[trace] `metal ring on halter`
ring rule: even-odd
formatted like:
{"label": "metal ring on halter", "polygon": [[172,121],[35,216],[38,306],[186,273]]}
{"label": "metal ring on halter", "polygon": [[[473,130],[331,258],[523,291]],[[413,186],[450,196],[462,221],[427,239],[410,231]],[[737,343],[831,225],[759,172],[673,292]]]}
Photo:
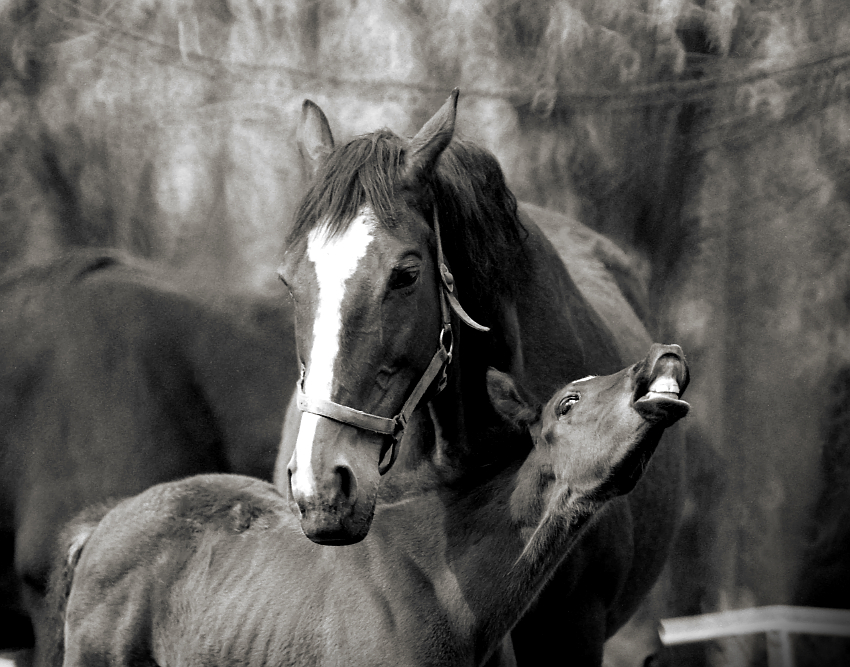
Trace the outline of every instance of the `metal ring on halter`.
{"label": "metal ring on halter", "polygon": [[[450,325],[446,325],[441,330],[438,342],[440,347],[447,350],[448,359],[447,363],[451,361],[452,354],[453,348],[453,333]],[[449,342],[448,348],[445,344],[444,337],[448,334]]]}

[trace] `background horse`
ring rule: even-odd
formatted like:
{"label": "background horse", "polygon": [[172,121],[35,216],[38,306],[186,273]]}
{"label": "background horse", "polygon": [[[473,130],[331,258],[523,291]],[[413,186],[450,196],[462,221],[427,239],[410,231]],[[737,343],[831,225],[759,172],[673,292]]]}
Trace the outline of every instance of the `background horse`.
{"label": "background horse", "polygon": [[[202,472],[233,471],[270,478],[279,439],[283,408],[296,376],[290,311],[279,304],[235,295],[210,295],[163,278],[161,268],[110,251],[73,251],[52,265],[27,271],[0,284],[0,514],[7,537],[14,540],[14,567],[22,587],[25,611],[32,617],[37,643],[42,633],[41,610],[55,540],[64,523],[87,505],[140,492],[156,483]],[[8,637],[9,644],[23,638]]]}
{"label": "background horse", "polygon": [[[278,482],[296,502],[305,534],[317,542],[342,543],[361,540],[368,531],[379,484],[379,463],[389,447],[388,438],[325,416],[315,406],[332,404],[386,418],[397,414],[441,343],[443,272],[434,255],[442,244],[454,294],[458,293],[471,319],[491,328],[488,333],[461,325],[457,314],[451,320],[452,355],[446,388],[436,396],[436,382],[412,416],[399,443],[395,471],[413,469],[435,454],[442,459],[442,474],[493,465],[503,454],[487,437],[500,421],[486,396],[485,373],[488,365],[508,370],[537,398],[548,396],[565,382],[592,373],[607,373],[642,355],[633,348],[648,336],[609,274],[604,281],[585,246],[573,252],[586,258],[574,266],[581,279],[575,281],[540,227],[564,222],[559,216],[516,203],[493,156],[473,144],[453,140],[456,92],[410,142],[384,130],[335,148],[326,117],[313,103],[305,103],[299,135],[302,155],[315,166],[316,176],[298,211],[280,273],[294,297],[299,357],[307,411],[298,422],[289,409],[277,471]],[[676,526],[681,478],[681,450],[662,444],[654,465],[629,499],[612,503],[583,537],[512,637],[520,664],[555,655],[565,647],[575,664],[600,664],[603,641],[627,620],[661,571]],[[615,336],[605,320],[620,323]],[[434,234],[438,217],[443,243]]]}
{"label": "background horse", "polygon": [[447,484],[439,457],[388,482],[395,498],[381,506],[368,536],[356,545],[337,548],[317,546],[303,538],[284,498],[270,485],[241,476],[202,476],[158,486],[120,504],[94,527],[69,536],[69,570],[59,588],[71,587],[64,612],[64,665],[71,667],[112,662],[124,665],[212,664],[222,665],[479,665],[490,656],[591,518],[607,501],[630,491],[642,475],[665,428],[686,414],[690,406],[679,398],[688,383],[688,369],[679,347],[654,345],[644,360],[614,375],[580,380],[560,389],[543,406],[528,402],[522,389],[506,374],[490,368],[486,385],[496,411],[506,422],[488,437],[506,456],[486,471],[473,468]]}

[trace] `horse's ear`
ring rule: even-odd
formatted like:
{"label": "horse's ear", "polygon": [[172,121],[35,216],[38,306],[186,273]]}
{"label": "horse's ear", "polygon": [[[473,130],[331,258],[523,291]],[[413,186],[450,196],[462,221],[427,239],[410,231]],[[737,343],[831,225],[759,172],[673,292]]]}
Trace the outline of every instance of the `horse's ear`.
{"label": "horse's ear", "polygon": [[453,137],[459,89],[455,88],[443,105],[410,141],[407,152],[404,176],[407,183],[413,185],[419,183],[430,173],[443,150],[447,147]]}
{"label": "horse's ear", "polygon": [[334,147],[334,141],[328,120],[320,107],[309,99],[305,99],[302,105],[301,117],[297,132],[297,143],[302,160],[302,166],[308,179],[312,179],[323,162]]}
{"label": "horse's ear", "polygon": [[487,390],[491,403],[498,414],[516,428],[527,428],[537,420],[539,413],[523,395],[524,393],[510,375],[497,370],[491,367],[487,369],[486,378]]}

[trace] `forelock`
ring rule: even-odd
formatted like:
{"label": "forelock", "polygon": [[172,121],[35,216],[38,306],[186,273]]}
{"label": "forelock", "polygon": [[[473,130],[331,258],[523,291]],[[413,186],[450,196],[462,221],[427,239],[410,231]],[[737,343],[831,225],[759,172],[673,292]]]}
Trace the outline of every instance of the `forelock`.
{"label": "forelock", "polygon": [[369,205],[379,223],[392,227],[395,223],[399,202],[396,191],[404,158],[405,141],[389,130],[384,129],[355,138],[332,152],[321,168],[298,208],[292,230],[287,241],[287,246],[301,239],[312,229],[319,224],[327,225],[326,234],[331,237],[346,230],[364,206]]}

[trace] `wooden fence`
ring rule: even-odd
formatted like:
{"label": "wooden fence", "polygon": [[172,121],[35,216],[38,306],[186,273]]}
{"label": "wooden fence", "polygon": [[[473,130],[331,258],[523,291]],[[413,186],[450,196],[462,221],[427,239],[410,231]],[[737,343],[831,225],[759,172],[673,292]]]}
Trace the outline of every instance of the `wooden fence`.
{"label": "wooden fence", "polygon": [[748,634],[765,633],[769,667],[794,667],[795,662],[791,634],[805,634],[850,637],[850,610],[776,605],[712,613],[701,615],[661,620],[659,632],[663,645],[674,645]]}

